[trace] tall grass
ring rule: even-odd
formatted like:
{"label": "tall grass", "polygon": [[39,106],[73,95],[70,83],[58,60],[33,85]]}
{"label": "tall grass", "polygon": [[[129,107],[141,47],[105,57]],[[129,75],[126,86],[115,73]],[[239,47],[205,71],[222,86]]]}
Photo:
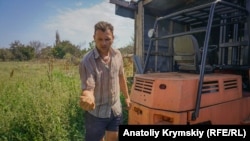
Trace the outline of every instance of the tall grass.
{"label": "tall grass", "polygon": [[[83,117],[84,113],[81,109],[78,104],[80,92],[80,82],[77,65],[69,65],[66,70],[63,62],[57,61],[52,64],[35,62],[0,62],[0,130],[0,141],[70,141],[84,141],[84,124]],[[125,119],[124,123],[126,124],[127,120],[127,111],[124,111]],[[50,65],[54,65],[52,70]],[[122,101],[124,100],[122,96]]]}
{"label": "tall grass", "polygon": [[0,69],[1,73],[0,89],[0,140],[4,140],[8,141],[15,140],[26,141],[63,140],[83,140],[83,122],[82,118],[83,114],[78,105],[80,91],[78,72],[78,66],[71,66],[71,69],[66,71],[60,68],[60,65],[54,67],[54,70],[50,72],[52,77],[52,80],[49,76],[48,71],[48,66],[46,63],[42,64],[35,62],[0,62]]}

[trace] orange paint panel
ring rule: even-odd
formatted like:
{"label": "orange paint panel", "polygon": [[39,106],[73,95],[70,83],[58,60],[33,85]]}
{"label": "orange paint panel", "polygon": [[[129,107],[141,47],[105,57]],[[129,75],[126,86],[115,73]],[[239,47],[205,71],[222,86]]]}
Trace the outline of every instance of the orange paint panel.
{"label": "orange paint panel", "polygon": [[211,121],[212,124],[239,124],[250,115],[250,97],[245,97],[247,98],[242,98],[232,101],[224,103],[218,105],[214,105],[209,107],[201,108],[199,112],[199,116],[198,116],[197,120],[193,121],[191,119],[193,111],[190,111],[188,115],[188,117],[190,124],[194,124],[206,121]]}
{"label": "orange paint panel", "polygon": [[213,124],[239,124],[250,112],[250,97],[243,98],[242,91],[242,83],[240,75],[226,74],[217,73],[209,74],[205,74],[203,83],[201,100],[200,105],[200,114],[197,120],[193,121],[191,119],[191,112],[195,110],[199,79],[199,75],[195,74],[173,72],[171,73],[163,73],[141,74],[135,75],[134,83],[130,94],[133,105],[129,113],[129,124],[186,124],[189,122],[193,124],[199,123],[211,120]]}
{"label": "orange paint panel", "polygon": [[167,124],[181,124],[185,125],[187,121],[187,113],[185,112],[181,113],[177,113],[168,111],[164,111],[155,109],[151,109],[149,108],[136,103],[132,103],[132,105],[129,111],[129,113],[128,124],[132,125],[133,124],[141,124],[139,125],[147,124],[145,125],[156,124],[160,125]]}
{"label": "orange paint panel", "polygon": [[[176,112],[190,110],[194,109],[196,101],[197,93],[198,89],[199,75],[195,74],[181,73],[160,73],[141,75],[135,75],[135,82],[133,85],[131,92],[131,100],[135,102],[143,105],[149,107],[158,109],[176,111]],[[236,99],[241,97],[242,90],[241,85],[241,76],[237,75],[219,74],[206,74],[203,81],[209,84],[202,84],[206,86],[204,88],[207,94],[202,94],[201,103],[201,107],[212,105],[231,100]],[[160,88],[161,85],[166,87]],[[211,92],[210,90],[216,90]],[[139,84],[136,82],[139,81]]]}

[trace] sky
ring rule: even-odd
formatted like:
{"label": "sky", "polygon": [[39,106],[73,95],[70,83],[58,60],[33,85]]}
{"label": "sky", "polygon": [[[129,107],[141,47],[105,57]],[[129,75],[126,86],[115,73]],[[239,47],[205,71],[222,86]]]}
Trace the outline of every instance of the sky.
{"label": "sky", "polygon": [[38,41],[48,46],[53,46],[55,42],[55,36],[58,31],[61,41],[64,40],[70,41],[72,44],[80,46],[82,48],[89,48],[89,42],[93,41],[94,25],[97,21],[104,20],[110,22],[114,27],[114,34],[115,38],[113,46],[117,48],[123,47],[131,43],[134,35],[134,20],[130,18],[127,18],[115,15],[115,5],[109,2],[109,0],[0,0],[0,48],[9,48],[11,43],[15,41],[19,41],[23,44],[27,45],[31,42]]}

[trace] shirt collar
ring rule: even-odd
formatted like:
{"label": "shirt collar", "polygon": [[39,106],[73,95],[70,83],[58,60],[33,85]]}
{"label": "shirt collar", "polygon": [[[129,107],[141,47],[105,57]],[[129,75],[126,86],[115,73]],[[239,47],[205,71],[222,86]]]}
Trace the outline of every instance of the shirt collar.
{"label": "shirt collar", "polygon": [[[96,47],[94,49],[94,58],[96,59],[100,57],[100,55]],[[113,56],[117,53],[111,46],[110,51],[111,56]]]}

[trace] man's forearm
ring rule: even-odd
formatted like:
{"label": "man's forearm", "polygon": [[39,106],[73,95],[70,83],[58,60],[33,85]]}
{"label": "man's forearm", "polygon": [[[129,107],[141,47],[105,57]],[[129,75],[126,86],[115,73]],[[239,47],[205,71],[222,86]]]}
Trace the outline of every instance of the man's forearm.
{"label": "man's forearm", "polygon": [[124,97],[127,98],[131,98],[129,96],[127,83],[124,75],[120,75],[119,78],[120,76],[119,80],[121,91],[122,92]]}

